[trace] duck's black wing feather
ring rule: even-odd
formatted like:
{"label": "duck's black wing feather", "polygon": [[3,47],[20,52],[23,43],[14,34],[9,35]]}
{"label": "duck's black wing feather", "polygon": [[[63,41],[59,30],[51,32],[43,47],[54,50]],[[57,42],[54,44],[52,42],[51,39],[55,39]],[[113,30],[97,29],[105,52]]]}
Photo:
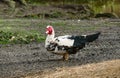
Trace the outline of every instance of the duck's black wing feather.
{"label": "duck's black wing feather", "polygon": [[74,40],[73,46],[68,48],[67,50],[70,54],[74,54],[81,49],[85,47],[86,40],[85,36],[72,36],[67,38]]}
{"label": "duck's black wing feather", "polygon": [[68,47],[68,52],[72,54],[75,53],[81,49],[85,47],[85,44],[91,42],[95,40],[99,37],[100,33],[100,32],[97,33],[89,35],[75,36],[68,37],[69,39],[73,39],[74,41],[73,46],[69,48]]}
{"label": "duck's black wing feather", "polygon": [[73,46],[71,47],[79,47],[86,43],[86,39],[85,36],[70,36],[72,37],[68,37],[68,39],[74,40]]}

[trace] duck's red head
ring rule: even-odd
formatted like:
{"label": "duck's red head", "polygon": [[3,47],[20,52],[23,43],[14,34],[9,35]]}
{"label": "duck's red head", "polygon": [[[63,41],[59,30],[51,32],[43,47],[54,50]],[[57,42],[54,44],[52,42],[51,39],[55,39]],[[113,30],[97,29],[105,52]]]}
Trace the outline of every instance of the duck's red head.
{"label": "duck's red head", "polygon": [[46,27],[46,34],[47,34],[51,35],[53,31],[53,27],[49,25]]}

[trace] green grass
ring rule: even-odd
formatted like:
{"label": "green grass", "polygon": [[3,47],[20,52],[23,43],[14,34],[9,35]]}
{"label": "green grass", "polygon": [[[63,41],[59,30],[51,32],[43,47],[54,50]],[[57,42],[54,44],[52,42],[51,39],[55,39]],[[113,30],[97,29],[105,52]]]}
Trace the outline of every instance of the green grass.
{"label": "green grass", "polygon": [[0,19],[0,44],[16,43],[25,43],[36,42],[40,42],[44,40],[45,40],[45,36],[40,33],[41,32],[37,30],[40,30],[35,27],[39,27],[37,25],[33,26],[33,20],[23,19]]}

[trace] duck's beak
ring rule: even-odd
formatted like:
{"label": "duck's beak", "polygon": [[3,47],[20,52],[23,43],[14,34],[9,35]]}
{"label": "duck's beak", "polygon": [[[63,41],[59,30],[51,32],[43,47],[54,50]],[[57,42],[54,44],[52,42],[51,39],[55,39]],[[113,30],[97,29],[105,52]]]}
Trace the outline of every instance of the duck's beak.
{"label": "duck's beak", "polygon": [[50,32],[48,31],[44,32],[47,34]]}

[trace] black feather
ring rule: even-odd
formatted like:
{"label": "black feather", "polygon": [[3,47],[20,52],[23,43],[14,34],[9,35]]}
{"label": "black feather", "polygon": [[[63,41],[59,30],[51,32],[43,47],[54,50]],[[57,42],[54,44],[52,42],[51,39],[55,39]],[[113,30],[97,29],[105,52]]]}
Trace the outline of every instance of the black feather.
{"label": "black feather", "polygon": [[67,38],[70,39],[74,40],[73,46],[68,48],[67,50],[69,53],[70,54],[74,54],[81,49],[85,47],[86,40],[84,36],[72,36]]}
{"label": "black feather", "polygon": [[100,32],[97,33],[85,36],[72,36],[67,39],[73,39],[74,41],[74,43],[72,47],[67,48],[67,50],[69,53],[70,54],[74,54],[81,49],[84,48],[86,43],[91,42],[97,39],[100,34]]}
{"label": "black feather", "polygon": [[51,43],[46,47],[47,51],[54,51],[57,45],[56,43]]}
{"label": "black feather", "polygon": [[91,42],[97,39],[101,33],[99,32],[97,32],[97,33],[89,35],[86,36],[86,40],[87,42]]}

